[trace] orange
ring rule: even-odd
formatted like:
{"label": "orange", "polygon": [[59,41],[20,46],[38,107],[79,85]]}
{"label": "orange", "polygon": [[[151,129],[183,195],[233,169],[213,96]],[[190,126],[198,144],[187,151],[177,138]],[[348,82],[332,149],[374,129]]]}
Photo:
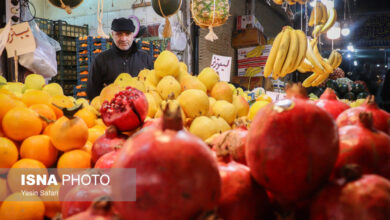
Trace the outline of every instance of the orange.
{"label": "orange", "polygon": [[22,220],[27,219],[38,220],[44,218],[45,208],[44,204],[38,196],[25,196],[21,192],[15,193],[7,197],[0,208],[0,220]]}
{"label": "orange", "polygon": [[12,98],[8,95],[1,93],[0,94],[0,122],[1,122],[5,114],[11,109],[15,107],[25,107],[25,105],[23,102],[16,100]]}
{"label": "orange", "polygon": [[[51,196],[51,195],[46,193],[46,194],[40,196],[45,206],[45,216],[51,219],[55,217],[58,213],[61,213],[61,203],[59,199],[59,193],[58,193],[54,196],[55,195]],[[49,192],[59,192],[61,185],[51,185],[44,189],[44,191]]]}
{"label": "orange", "polygon": [[53,96],[52,100],[52,104],[54,104],[62,108],[70,108],[74,106],[74,104],[67,96],[61,95],[56,95],[54,96]]}
{"label": "orange", "polygon": [[2,127],[4,132],[6,136],[14,140],[19,141],[23,140],[28,137],[35,135],[40,134],[42,127],[42,123],[40,118],[39,118],[37,113],[32,110],[25,107],[15,107],[6,113],[3,119],[2,123]]}
{"label": "orange", "polygon": [[9,140],[9,139],[4,137],[0,137],[0,174],[6,173],[8,171],[6,170],[1,170],[3,169],[7,169],[11,167],[18,159],[18,150],[16,146],[13,141]]}
{"label": "orange", "polygon": [[5,137],[5,135],[0,125],[0,137]]}
{"label": "orange", "polygon": [[93,144],[89,141],[87,141],[85,145],[80,149],[91,154]]}
{"label": "orange", "polygon": [[[49,105],[43,104],[35,104],[28,107],[31,109],[41,116],[42,116],[50,120],[56,120],[56,115],[54,111]],[[42,125],[43,129],[45,129],[47,125],[47,122],[43,119],[41,117]]]}
{"label": "orange", "polygon": [[41,162],[47,167],[51,167],[56,161],[58,153],[57,149],[53,146],[50,140],[50,137],[46,135],[36,135],[28,138],[24,140],[22,144],[21,143],[20,152],[21,158],[28,158],[37,160]]}
{"label": "orange", "polygon": [[261,101],[272,102],[273,101],[271,97],[269,95],[265,94],[262,94],[256,98],[256,101]]}
{"label": "orange", "polygon": [[50,136],[50,132],[51,128],[54,123],[51,123],[47,125],[42,134]]}
{"label": "orange", "polygon": [[77,117],[71,118],[73,119],[69,119],[64,116],[60,118],[55,122],[54,122],[50,129],[50,138],[53,144],[58,150],[63,151],[68,151],[74,149],[79,149],[84,146],[88,139],[88,128],[85,122],[81,118]]}
{"label": "orange", "polygon": [[[31,191],[36,190],[38,191],[44,188],[46,186],[31,185],[27,185],[29,184],[22,185],[22,175],[29,175],[27,174],[39,175],[43,176],[44,175],[48,175],[48,172],[44,164],[37,160],[33,159],[26,159],[26,158],[18,161],[12,166],[8,173],[7,180],[8,185],[11,191],[13,192],[17,192],[17,191],[21,192],[21,190]],[[25,169],[27,168],[35,168],[33,169]]]}
{"label": "orange", "polygon": [[63,116],[63,114],[62,110],[52,104],[48,105],[51,107],[54,112],[55,112],[56,118],[57,119]]}
{"label": "orange", "polygon": [[0,178],[0,207],[1,205],[1,201],[4,201],[7,196],[8,196],[9,192],[6,179],[2,178]]}
{"label": "orange", "polygon": [[60,157],[57,164],[58,172],[59,175],[62,176],[62,174],[66,173],[66,170],[62,170],[60,169],[67,168],[83,168],[88,169],[86,168],[91,168],[91,155],[88,153],[82,150],[73,150],[63,153]]}
{"label": "orange", "polygon": [[29,106],[36,104],[50,104],[51,102],[51,96],[46,92],[39,90],[29,90],[24,93],[22,97],[22,102]]}
{"label": "orange", "polygon": [[74,115],[79,117],[84,120],[83,121],[87,124],[88,128],[95,126],[97,117],[92,111],[87,108],[83,108],[81,109]]}
{"label": "orange", "polygon": [[88,129],[88,141],[92,143],[94,143],[96,140],[98,138],[105,133],[106,128],[105,127],[100,125],[97,125],[93,127]]}

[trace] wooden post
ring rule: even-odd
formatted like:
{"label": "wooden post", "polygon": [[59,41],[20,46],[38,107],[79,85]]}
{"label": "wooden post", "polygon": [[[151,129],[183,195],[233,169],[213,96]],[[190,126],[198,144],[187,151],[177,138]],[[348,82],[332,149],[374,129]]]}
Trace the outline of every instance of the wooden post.
{"label": "wooden post", "polygon": [[15,82],[18,82],[18,59],[17,52],[15,49],[14,56],[14,65],[15,69],[13,70],[15,70],[14,74],[15,80]]}

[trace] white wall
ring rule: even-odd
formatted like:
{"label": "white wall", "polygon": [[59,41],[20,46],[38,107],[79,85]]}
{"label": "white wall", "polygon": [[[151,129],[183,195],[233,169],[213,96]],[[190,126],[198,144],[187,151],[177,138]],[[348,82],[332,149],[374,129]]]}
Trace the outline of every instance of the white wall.
{"label": "white wall", "polygon": [[[84,0],[79,7],[73,9],[71,15],[67,14],[65,10],[56,7],[50,4],[48,0],[29,0],[33,3],[37,10],[36,16],[53,20],[64,20],[71,24],[78,25],[89,24],[90,35],[95,36],[98,24],[97,19],[97,12],[98,0]],[[127,17],[131,15],[136,15],[140,20],[141,24],[146,25],[160,23],[164,23],[164,19],[155,13],[152,6],[132,9],[132,4],[135,2],[139,3],[141,1],[131,0],[104,0],[104,13],[102,22],[103,24],[103,28],[106,34],[110,33],[110,27],[113,19],[119,17]]]}

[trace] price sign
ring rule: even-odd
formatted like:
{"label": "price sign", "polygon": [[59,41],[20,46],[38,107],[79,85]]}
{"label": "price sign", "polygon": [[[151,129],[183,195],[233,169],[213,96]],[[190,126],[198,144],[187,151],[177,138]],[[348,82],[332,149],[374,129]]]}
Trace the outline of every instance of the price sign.
{"label": "price sign", "polygon": [[8,58],[14,57],[16,55],[18,56],[24,54],[34,52],[36,48],[36,45],[34,37],[29,25],[27,22],[26,22],[15,25],[11,26],[11,27],[8,34],[8,39],[6,44],[6,48],[8,56]]}
{"label": "price sign", "polygon": [[210,67],[214,69],[219,75],[221,81],[230,82],[231,70],[232,57],[221,56],[217,55],[213,55],[212,58],[211,65]]}

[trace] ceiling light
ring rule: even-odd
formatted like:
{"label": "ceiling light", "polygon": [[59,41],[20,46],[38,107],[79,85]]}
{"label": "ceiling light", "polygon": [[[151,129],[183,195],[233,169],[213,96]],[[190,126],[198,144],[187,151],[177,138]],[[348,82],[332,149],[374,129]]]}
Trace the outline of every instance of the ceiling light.
{"label": "ceiling light", "polygon": [[356,51],[355,50],[354,47],[350,42],[349,45],[347,47],[348,50],[352,52]]}
{"label": "ceiling light", "polygon": [[351,58],[351,54],[349,52],[347,55],[347,58]]}
{"label": "ceiling light", "polygon": [[356,60],[352,63],[354,63],[354,66],[358,66],[358,62]]}
{"label": "ceiling light", "polygon": [[347,22],[344,22],[342,26],[341,33],[344,37],[349,35],[350,33],[350,31],[349,26]]}
{"label": "ceiling light", "polygon": [[327,37],[332,40],[334,40],[339,39],[341,35],[340,24],[339,22],[335,22],[334,26],[327,32]]}
{"label": "ceiling light", "polygon": [[380,67],[380,64],[377,64],[377,67]]}
{"label": "ceiling light", "polygon": [[385,64],[385,68],[388,68],[387,64],[386,66]]}

